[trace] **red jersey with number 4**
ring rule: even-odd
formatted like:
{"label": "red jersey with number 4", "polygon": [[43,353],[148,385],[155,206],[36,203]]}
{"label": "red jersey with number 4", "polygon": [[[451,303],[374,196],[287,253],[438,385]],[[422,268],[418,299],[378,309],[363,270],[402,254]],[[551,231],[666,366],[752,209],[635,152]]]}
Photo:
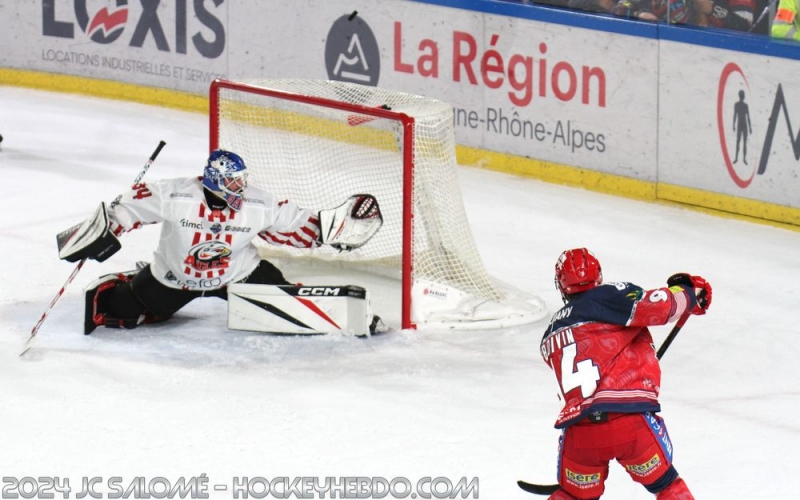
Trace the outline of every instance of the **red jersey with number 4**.
{"label": "red jersey with number 4", "polygon": [[572,297],[567,305],[555,313],[541,343],[540,349],[543,359],[555,372],[565,403],[555,425],[556,429],[567,427],[594,411],[631,413],[660,411],[659,396],[661,372],[648,326],[665,324],[678,319],[691,304],[690,292],[681,286],[646,291],[631,283],[606,283]]}

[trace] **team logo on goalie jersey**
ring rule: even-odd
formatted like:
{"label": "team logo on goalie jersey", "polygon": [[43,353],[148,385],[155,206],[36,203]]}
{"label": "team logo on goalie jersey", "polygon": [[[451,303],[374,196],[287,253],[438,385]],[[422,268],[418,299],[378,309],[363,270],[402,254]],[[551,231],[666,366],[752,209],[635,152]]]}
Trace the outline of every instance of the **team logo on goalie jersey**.
{"label": "team logo on goalie jersey", "polygon": [[225,242],[217,240],[212,240],[197,244],[190,249],[189,254],[185,260],[184,263],[196,270],[201,271],[227,268],[229,265],[229,257],[231,253],[231,249]]}

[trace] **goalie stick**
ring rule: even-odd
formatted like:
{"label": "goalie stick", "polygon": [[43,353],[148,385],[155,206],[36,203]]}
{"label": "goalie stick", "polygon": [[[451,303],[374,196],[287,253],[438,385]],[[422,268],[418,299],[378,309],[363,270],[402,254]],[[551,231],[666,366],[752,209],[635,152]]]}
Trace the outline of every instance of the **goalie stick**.
{"label": "goalie stick", "polygon": [[[686,311],[677,321],[675,325],[667,336],[657,352],[657,359],[661,360],[663,356],[677,335],[691,316],[691,311]],[[537,484],[519,480],[516,484],[524,491],[538,495],[551,495],[561,488],[559,484]],[[703,298],[706,294],[706,290],[701,290],[697,298]]]}
{"label": "goalie stick", "polygon": [[[38,331],[50,312],[69,286],[85,263],[87,259],[83,258],[78,263],[64,284],[52,300],[49,305],[33,328],[25,345],[19,356],[22,357],[33,347]],[[132,185],[139,184],[162,149],[166,145],[165,141],[161,140],[156,148],[153,152],[144,166],[135,179]],[[121,194],[112,202],[112,206],[119,201]]]}

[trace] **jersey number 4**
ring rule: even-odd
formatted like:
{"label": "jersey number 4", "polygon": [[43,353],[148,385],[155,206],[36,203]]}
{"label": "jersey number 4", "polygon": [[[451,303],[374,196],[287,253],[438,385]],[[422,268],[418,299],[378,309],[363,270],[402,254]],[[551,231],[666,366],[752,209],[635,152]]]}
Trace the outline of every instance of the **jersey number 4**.
{"label": "jersey number 4", "polygon": [[574,342],[563,347],[560,371],[561,373],[560,381],[562,392],[566,399],[566,394],[577,387],[581,387],[581,393],[583,398],[587,398],[593,394],[597,387],[597,381],[601,380],[599,369],[590,358],[576,363],[575,360],[577,353],[577,346]]}

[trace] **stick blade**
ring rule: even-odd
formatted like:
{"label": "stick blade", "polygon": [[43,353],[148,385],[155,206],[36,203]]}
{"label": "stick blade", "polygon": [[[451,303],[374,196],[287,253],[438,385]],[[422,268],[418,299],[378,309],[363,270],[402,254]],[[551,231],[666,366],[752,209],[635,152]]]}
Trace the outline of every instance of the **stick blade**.
{"label": "stick blade", "polygon": [[36,337],[35,335],[31,335],[19,355],[19,357],[24,357],[25,354],[34,346]]}
{"label": "stick blade", "polygon": [[550,495],[554,493],[560,489],[560,485],[556,484],[551,484],[547,485],[530,483],[521,480],[516,482],[520,488],[526,492],[538,495]]}

